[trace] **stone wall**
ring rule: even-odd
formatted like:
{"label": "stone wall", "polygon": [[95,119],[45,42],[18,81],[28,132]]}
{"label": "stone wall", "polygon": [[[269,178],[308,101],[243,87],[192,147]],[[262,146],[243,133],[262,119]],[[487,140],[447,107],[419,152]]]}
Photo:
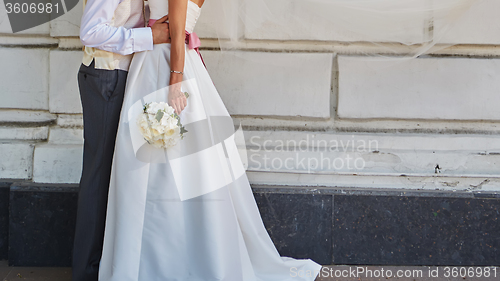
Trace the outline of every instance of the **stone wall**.
{"label": "stone wall", "polygon": [[[267,169],[250,159],[249,174],[252,182],[287,185],[300,175],[300,185],[335,185],[406,188],[425,187],[445,189],[462,188],[488,180],[481,188],[499,190],[497,175],[500,170],[498,137],[500,116],[498,109],[500,102],[499,62],[500,23],[494,11],[500,8],[499,1],[486,0],[466,16],[445,36],[444,43],[459,44],[434,52],[429,56],[386,66],[387,62],[378,62],[355,54],[379,51],[360,42],[346,43],[351,40],[334,30],[324,30],[329,42],[309,41],[308,34],[298,27],[292,38],[281,38],[279,28],[243,31],[247,42],[239,52],[219,52],[211,24],[219,12],[207,2],[197,28],[205,48],[202,52],[214,81],[236,124],[242,123],[248,147],[255,142],[250,140],[300,140],[307,137],[327,140],[370,139],[378,142],[377,151],[364,151],[356,154],[365,160],[366,168],[356,170],[354,175],[347,170],[317,169],[311,166],[305,171],[299,167],[284,170],[276,165]],[[82,148],[82,128],[81,107],[75,75],[81,60],[81,44],[78,39],[79,21],[83,10],[78,6],[60,18],[17,34],[12,35],[3,5],[0,9],[0,55],[2,59],[0,101],[0,149],[2,157],[0,178],[30,180],[39,183],[77,183],[80,175]],[[262,67],[261,60],[277,62]],[[408,179],[409,184],[401,184],[401,175]],[[303,152],[304,157],[317,157],[310,152]],[[285,155],[278,152],[268,152],[279,158]],[[307,146],[314,151],[315,142],[308,142]],[[408,34],[414,37],[425,37],[425,34]],[[379,38],[388,42],[392,38]]]}
{"label": "stone wall", "polygon": [[[255,189],[279,188],[280,193],[336,189],[396,191],[418,190],[465,194],[494,193],[500,190],[500,58],[500,21],[497,14],[500,4],[499,0],[485,0],[448,32],[442,42],[456,45],[437,49],[426,56],[389,65],[385,62],[371,60],[369,56],[382,50],[363,41],[371,38],[349,38],[334,29],[322,31],[329,41],[314,41],[299,27],[292,38],[282,38],[279,29],[243,30],[245,39],[239,52],[219,52],[211,23],[219,12],[207,0],[196,31],[202,39],[202,54],[216,86],[236,125],[242,124],[248,153],[248,176]],[[80,179],[83,141],[81,107],[76,78],[82,55],[78,32],[82,9],[78,6],[60,18],[14,35],[11,33],[4,6],[0,4],[0,86],[0,180],[32,183],[36,185],[75,184]],[[339,163],[348,159],[361,159],[362,165],[355,169]],[[417,34],[407,34],[409,41],[430,36],[423,31]],[[282,144],[288,142],[301,151],[284,150]],[[371,142],[373,147],[358,149],[355,144]],[[277,63],[263,67],[260,61],[273,61]],[[379,38],[380,42],[395,40],[389,35],[385,38]],[[260,202],[269,203],[264,195],[258,195]],[[340,159],[336,166],[331,159]],[[301,0],[290,0],[296,4]]]}

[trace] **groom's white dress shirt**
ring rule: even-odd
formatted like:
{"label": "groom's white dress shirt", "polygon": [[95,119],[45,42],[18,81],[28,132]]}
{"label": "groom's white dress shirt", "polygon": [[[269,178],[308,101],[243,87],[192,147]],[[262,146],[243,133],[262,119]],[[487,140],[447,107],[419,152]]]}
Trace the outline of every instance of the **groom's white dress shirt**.
{"label": "groom's white dress shirt", "polygon": [[143,0],[88,0],[84,2],[84,11],[81,22],[80,31],[80,37],[81,41],[84,45],[84,53],[83,64],[88,65],[95,59],[95,68],[112,70],[115,69],[128,70],[133,53],[153,49],[153,40],[151,28],[145,27],[144,6]]}

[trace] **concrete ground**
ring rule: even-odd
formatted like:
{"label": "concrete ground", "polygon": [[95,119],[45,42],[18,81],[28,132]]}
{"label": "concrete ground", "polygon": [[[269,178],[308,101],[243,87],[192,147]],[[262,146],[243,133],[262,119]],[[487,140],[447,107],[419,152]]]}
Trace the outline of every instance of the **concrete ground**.
{"label": "concrete ground", "polygon": [[7,260],[2,260],[0,263],[0,275],[1,281],[22,281],[71,281],[71,267],[9,267]]}
{"label": "concrete ground", "polygon": [[[455,269],[442,266],[438,267],[418,266],[358,266],[334,265],[323,268],[321,274],[315,281],[385,281],[391,280],[412,281],[449,281],[447,280],[487,281],[500,280],[500,267],[490,267],[488,277],[485,277],[485,267],[456,267]],[[8,267],[8,261],[0,261],[0,281],[12,281],[16,280],[35,281],[71,281],[71,267]],[[291,277],[296,277],[303,276],[312,273],[291,270]],[[462,270],[462,276],[460,276],[460,270]],[[393,275],[390,278],[388,272]],[[396,277],[398,273],[402,277]],[[478,275],[481,271],[481,276]],[[456,277],[453,277],[454,272]]]}

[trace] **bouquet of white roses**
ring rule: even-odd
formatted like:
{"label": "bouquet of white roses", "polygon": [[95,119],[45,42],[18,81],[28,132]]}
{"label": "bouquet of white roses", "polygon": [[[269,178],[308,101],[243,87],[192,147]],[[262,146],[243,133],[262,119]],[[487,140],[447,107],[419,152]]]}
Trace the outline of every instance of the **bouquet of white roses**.
{"label": "bouquet of white roses", "polygon": [[[143,113],[138,116],[137,123],[139,130],[147,142],[152,145],[159,148],[167,148],[176,145],[179,140],[183,138],[183,134],[187,132],[180,121],[180,117],[176,114],[171,106],[164,102],[152,102],[144,105]],[[188,96],[186,92],[186,96]]]}

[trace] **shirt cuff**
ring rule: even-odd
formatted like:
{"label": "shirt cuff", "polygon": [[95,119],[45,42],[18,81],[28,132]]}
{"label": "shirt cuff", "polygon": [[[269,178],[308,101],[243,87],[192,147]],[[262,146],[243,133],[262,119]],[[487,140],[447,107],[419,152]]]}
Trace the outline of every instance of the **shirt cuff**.
{"label": "shirt cuff", "polygon": [[136,28],[132,29],[133,31],[133,38],[134,36],[133,45],[133,52],[139,52],[149,50],[153,50],[153,40],[152,31],[150,27],[146,27],[142,28]]}

